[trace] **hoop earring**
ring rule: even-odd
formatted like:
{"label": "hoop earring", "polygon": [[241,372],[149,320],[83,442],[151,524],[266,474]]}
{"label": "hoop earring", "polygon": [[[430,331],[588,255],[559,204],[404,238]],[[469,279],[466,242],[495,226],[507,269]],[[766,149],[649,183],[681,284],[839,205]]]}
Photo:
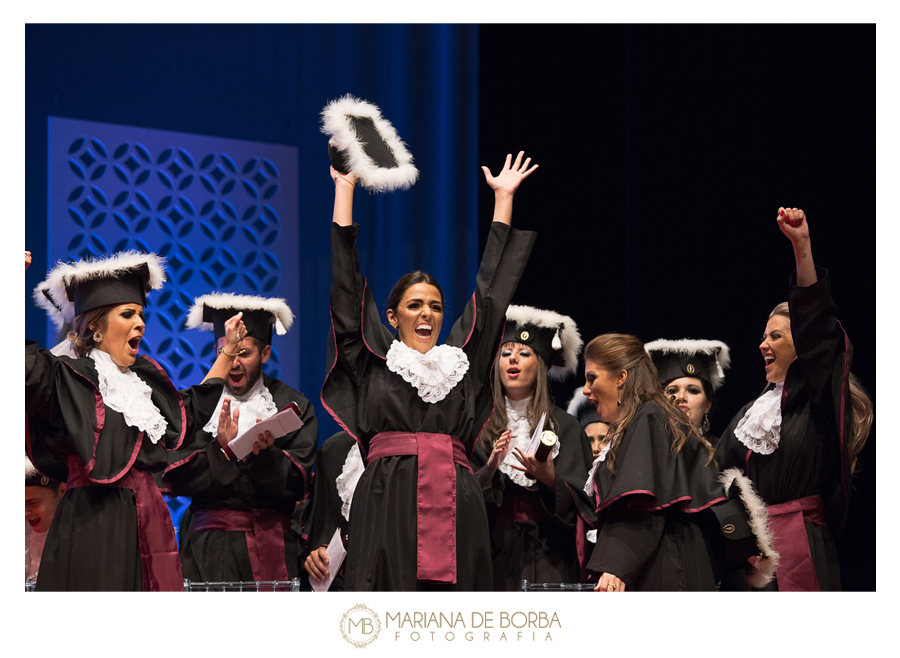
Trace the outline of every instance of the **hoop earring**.
{"label": "hoop earring", "polygon": [[95,331],[92,336],[93,340],[96,344],[101,344],[104,337],[102,333],[103,332]]}
{"label": "hoop earring", "polygon": [[708,414],[704,414],[704,418],[702,424],[702,428],[704,435],[708,434],[710,427],[709,419],[708,418]]}

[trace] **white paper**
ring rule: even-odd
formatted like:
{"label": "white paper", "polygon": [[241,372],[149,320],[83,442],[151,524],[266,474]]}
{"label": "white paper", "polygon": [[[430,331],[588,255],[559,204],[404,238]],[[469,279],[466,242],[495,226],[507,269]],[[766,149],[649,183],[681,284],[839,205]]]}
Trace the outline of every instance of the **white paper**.
{"label": "white paper", "polygon": [[257,441],[259,435],[265,433],[268,429],[276,439],[299,429],[304,425],[294,406],[289,406],[277,413],[273,416],[256,424],[244,433],[227,444],[237,459],[242,459],[252,452],[254,442]]}
{"label": "white paper", "polygon": [[534,431],[526,454],[529,456],[533,456],[538,448],[546,417],[546,412],[544,412],[541,417]]}
{"label": "white paper", "polygon": [[340,569],[346,554],[340,534],[340,529],[338,526],[326,550],[326,552],[329,562],[327,566],[329,574],[324,581],[319,581],[310,576],[310,584],[313,590],[317,592],[328,590],[332,582]]}

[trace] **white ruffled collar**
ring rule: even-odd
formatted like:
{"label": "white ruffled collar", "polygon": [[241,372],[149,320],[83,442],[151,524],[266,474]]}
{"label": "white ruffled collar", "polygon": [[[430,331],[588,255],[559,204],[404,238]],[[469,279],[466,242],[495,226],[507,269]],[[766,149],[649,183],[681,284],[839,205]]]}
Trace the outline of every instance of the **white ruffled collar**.
{"label": "white ruffled collar", "polygon": [[231,410],[240,409],[240,415],[238,421],[238,437],[256,424],[258,418],[264,420],[274,415],[278,410],[271,393],[265,385],[262,374],[248,390],[243,396],[236,395],[224,388],[214,412],[203,429],[214,437],[218,433],[218,421],[225,397],[231,399]]}
{"label": "white ruffled collar", "polygon": [[[513,467],[517,466],[521,468],[521,464],[513,453],[513,448],[518,447],[522,452],[527,454],[527,450],[531,441],[533,428],[528,418],[528,408],[531,401],[530,397],[523,400],[514,401],[504,396],[508,421],[508,429],[512,431],[508,453],[499,467],[500,471],[507,475],[512,481],[520,486],[529,488],[534,486],[536,481],[525,473]],[[551,458],[555,459],[560,449],[560,443],[558,439],[551,451]]]}
{"label": "white ruffled collar", "polygon": [[348,453],[343,466],[341,474],[337,477],[335,481],[338,493],[343,503],[341,509],[341,513],[348,522],[352,500],[358,482],[365,468],[358,445],[354,442]]}
{"label": "white ruffled collar", "polygon": [[465,352],[460,348],[447,345],[437,345],[426,353],[420,353],[400,341],[394,340],[387,354],[387,366],[389,370],[399,375],[408,383],[417,389],[419,397],[426,402],[435,403],[444,399],[449,393],[463,378],[470,366]]}
{"label": "white ruffled collar", "polygon": [[593,483],[596,471],[599,466],[605,459],[613,443],[619,435],[617,434],[608,442],[601,449],[601,451],[597,458],[595,458],[589,471],[587,479],[583,488],[584,492],[591,498],[594,496]]}
{"label": "white ruffled collar", "polygon": [[94,362],[98,376],[99,388],[104,404],[123,415],[127,425],[137,428],[145,433],[153,443],[157,443],[167,430],[167,421],[152,401],[152,388],[129,368],[119,366],[107,352],[97,349],[90,350],[89,356]]}
{"label": "white ruffled collar", "polygon": [[762,394],[747,411],[735,427],[734,434],[741,443],[754,452],[766,455],[770,454],[777,449],[780,441],[781,417],[781,400],[784,384],[780,382],[772,389]]}

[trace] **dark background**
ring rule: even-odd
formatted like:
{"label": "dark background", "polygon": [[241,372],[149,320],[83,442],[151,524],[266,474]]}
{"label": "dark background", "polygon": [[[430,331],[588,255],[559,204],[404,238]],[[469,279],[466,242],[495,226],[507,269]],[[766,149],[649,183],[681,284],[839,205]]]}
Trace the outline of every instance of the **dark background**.
{"label": "dark background", "polygon": [[[26,246],[37,254],[26,276],[25,335],[44,340],[44,318],[29,296],[49,264],[33,245],[46,245],[47,116],[56,116],[299,146],[303,221],[331,217],[331,192],[318,179],[304,175],[310,157],[325,157],[316,117],[326,100],[350,91],[379,104],[409,145],[424,176],[409,193],[378,197],[356,194],[355,213],[379,228],[386,216],[415,209],[409,229],[369,243],[361,258],[370,278],[397,279],[381,255],[385,244],[402,244],[398,268],[426,267],[438,251],[461,263],[456,279],[474,280],[473,260],[484,244],[493,200],[476,167],[484,163],[496,172],[505,154],[524,150],[541,166],[516,195],[514,225],[540,233],[515,301],[573,316],[586,340],[606,331],[631,332],[644,340],[688,338],[721,339],[731,347],[732,361],[712,419],[712,433],[720,434],[738,408],[758,395],[765,382],[758,345],[769,310],[786,297],[793,252],[773,219],[781,204],[804,208],[809,218],[815,262],[831,271],[842,323],[856,347],[853,369],[875,398],[875,27],[871,25],[507,25],[430,26],[150,25],[27,25],[26,30]],[[844,588],[875,590],[875,431],[863,451],[846,530],[839,540]],[[323,355],[303,355],[300,389],[316,403],[322,441],[338,428],[318,402]],[[311,288],[328,291],[327,236],[304,249],[304,271]],[[458,218],[457,234],[422,230],[430,207],[455,203],[460,216],[469,210],[466,193],[479,220]],[[563,407],[582,377],[554,388]],[[459,195],[435,196],[436,179],[448,179]],[[327,319],[327,303],[300,311]],[[317,345],[325,338],[316,331],[302,336],[305,345]],[[374,288],[383,301],[390,284]],[[456,82],[435,89],[436,79]]]}
{"label": "dark background", "polygon": [[[855,350],[852,368],[875,400],[875,28],[871,25],[640,25],[482,25],[479,29],[479,153],[484,164],[502,154],[524,149],[540,166],[515,197],[514,225],[539,231],[539,237],[514,302],[552,309],[575,318],[585,342],[606,331],[632,333],[643,340],[691,338],[721,340],[730,346],[732,364],[711,417],[712,433],[719,436],[739,408],[759,395],[766,382],[758,346],[771,308],[787,299],[788,279],[794,265],[792,247],[775,222],[778,206],[798,207],[807,212],[814,262],[832,272],[832,294]],[[863,450],[846,529],[839,541],[844,588],[855,590],[875,590],[875,429]],[[480,235],[484,244],[493,197],[482,188]],[[553,388],[563,407],[584,377]]]}

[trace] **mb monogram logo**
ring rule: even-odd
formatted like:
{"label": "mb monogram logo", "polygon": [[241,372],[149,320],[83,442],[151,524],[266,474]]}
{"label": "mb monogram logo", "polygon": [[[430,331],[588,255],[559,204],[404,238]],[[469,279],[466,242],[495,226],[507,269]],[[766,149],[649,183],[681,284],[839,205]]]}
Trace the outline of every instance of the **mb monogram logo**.
{"label": "mb monogram logo", "polygon": [[381,623],[377,614],[365,605],[358,604],[343,614],[340,624],[340,628],[344,639],[358,648],[364,648],[376,639],[381,629]]}

